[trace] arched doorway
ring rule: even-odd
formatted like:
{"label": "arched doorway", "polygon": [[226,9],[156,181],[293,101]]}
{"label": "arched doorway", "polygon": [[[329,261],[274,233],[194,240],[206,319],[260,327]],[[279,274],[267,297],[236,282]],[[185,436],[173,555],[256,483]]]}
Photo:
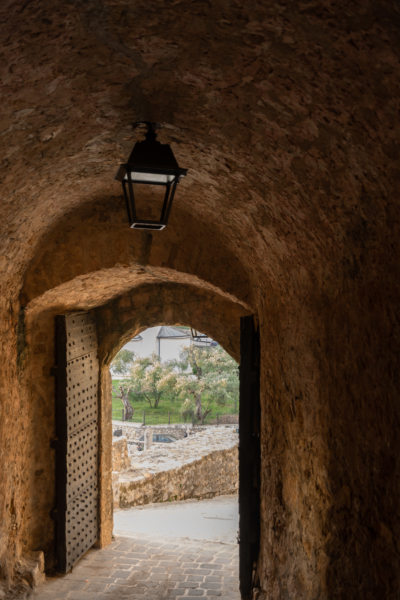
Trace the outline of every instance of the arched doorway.
{"label": "arched doorway", "polygon": [[[101,425],[104,421],[100,402],[98,415],[93,389],[96,385],[88,382],[99,375],[96,369],[96,320],[88,313],[72,313],[56,318],[57,328],[56,345],[59,362],[57,372],[58,408],[56,412],[57,422],[56,471],[57,501],[56,518],[57,531],[56,540],[56,569],[66,574],[96,541],[96,532],[100,535],[110,521],[97,521],[98,511],[108,500],[101,495],[102,486],[112,473],[96,469],[100,462],[101,434]],[[240,318],[240,392],[241,396],[239,472],[240,540],[240,587],[243,600],[250,598],[255,584],[259,546],[260,484],[260,414],[259,391],[259,341],[258,332],[252,316]],[[96,427],[100,428],[100,436],[96,439]],[[82,409],[78,398],[82,391]]]}
{"label": "arched doorway", "polygon": [[[99,530],[98,545],[103,546],[110,542],[112,529],[112,505],[110,451],[111,447],[111,416],[108,399],[109,389],[108,363],[115,350],[135,331],[146,325],[162,321],[174,323],[183,318],[201,330],[205,330],[221,341],[231,354],[237,357],[240,353],[239,344],[239,328],[240,318],[249,313],[249,309],[244,305],[211,288],[203,289],[198,286],[172,282],[151,284],[147,282],[106,303],[89,311],[96,324],[98,339],[98,353],[100,369],[99,432]],[[60,313],[60,300],[64,295],[65,289],[61,285],[59,291],[54,290],[29,306],[26,316],[27,330],[27,339],[32,349],[36,347],[36,339],[42,339],[52,331],[55,315]],[[46,549],[47,564],[51,568],[55,563],[53,525],[49,514],[54,507],[54,499],[51,473],[54,468],[54,456],[50,454],[46,465],[48,486],[36,495],[36,503],[40,503],[41,512],[46,505],[49,509],[46,525],[37,529],[37,543]],[[48,343],[41,355],[36,353],[32,365],[36,373],[40,370],[44,374],[41,389],[46,389],[49,395],[48,428],[52,430],[54,418],[51,413],[50,399],[53,383],[47,376],[47,366],[51,365],[53,350],[52,344]],[[68,310],[76,308],[69,305]]]}

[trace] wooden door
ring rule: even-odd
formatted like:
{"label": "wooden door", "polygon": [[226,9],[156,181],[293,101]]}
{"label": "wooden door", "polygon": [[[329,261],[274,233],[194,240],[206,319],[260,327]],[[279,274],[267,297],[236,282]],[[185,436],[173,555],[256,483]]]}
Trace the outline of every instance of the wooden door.
{"label": "wooden door", "polygon": [[57,570],[64,573],[68,572],[85,552],[98,541],[98,386],[99,370],[97,356],[97,338],[94,318],[88,313],[80,312],[56,317],[56,465],[56,548]]}
{"label": "wooden door", "polygon": [[239,426],[239,542],[240,566],[239,571],[241,596],[243,600],[250,600],[255,582],[255,571],[259,550],[260,510],[260,352],[259,332],[255,324],[254,317],[241,317],[240,362],[240,403]]}

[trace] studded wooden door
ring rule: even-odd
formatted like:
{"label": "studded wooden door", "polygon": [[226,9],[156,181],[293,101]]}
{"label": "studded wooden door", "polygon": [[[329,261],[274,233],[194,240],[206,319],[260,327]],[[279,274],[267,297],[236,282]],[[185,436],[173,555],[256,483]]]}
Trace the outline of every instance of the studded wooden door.
{"label": "studded wooden door", "polygon": [[241,596],[243,600],[250,600],[253,596],[253,589],[256,585],[255,576],[255,570],[259,552],[260,508],[260,386],[260,352],[259,333],[254,322],[254,318],[250,316],[241,318],[241,328],[240,389],[239,440],[239,548],[240,561],[239,574]]}
{"label": "studded wooden door", "polygon": [[88,313],[80,313],[56,316],[56,512],[56,548],[57,570],[64,573],[69,571],[83,554],[96,543],[98,536],[98,369],[96,328],[94,318]]}

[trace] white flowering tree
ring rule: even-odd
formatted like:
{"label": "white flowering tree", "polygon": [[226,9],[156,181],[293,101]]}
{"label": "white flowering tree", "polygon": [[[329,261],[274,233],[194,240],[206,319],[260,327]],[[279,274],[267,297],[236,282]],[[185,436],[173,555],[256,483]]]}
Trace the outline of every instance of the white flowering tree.
{"label": "white flowering tree", "polygon": [[191,346],[182,352],[180,360],[175,362],[176,376],[175,390],[182,401],[182,413],[186,418],[190,417],[193,422],[203,423],[211,411],[211,401],[213,400],[222,407],[228,402],[238,403],[238,368],[235,362],[220,346],[202,347]]}
{"label": "white flowering tree", "polygon": [[134,361],[130,371],[130,376],[129,381],[130,389],[136,396],[145,398],[148,402],[151,408],[157,408],[163,397],[174,394],[174,390],[176,377],[172,363],[162,363],[157,355],[153,354],[150,358],[139,358]]}
{"label": "white flowering tree", "polygon": [[113,360],[110,365],[112,372],[118,375],[125,375],[128,373],[131,366],[133,362],[135,357],[134,353],[126,349],[121,349],[115,356]]}
{"label": "white flowering tree", "polygon": [[134,412],[134,404],[131,399],[146,400],[151,409],[157,409],[163,400],[176,400],[184,420],[190,420],[194,423],[203,423],[212,410],[212,406],[218,405],[222,408],[228,404],[237,406],[239,393],[238,386],[238,371],[237,364],[220,346],[198,347],[193,345],[182,352],[179,360],[162,363],[156,353],[147,358],[139,358],[126,355],[119,357],[117,354],[116,369],[112,363],[113,371],[122,373],[126,376],[118,383],[119,391],[117,397],[121,399],[124,407],[124,420],[130,420]]}

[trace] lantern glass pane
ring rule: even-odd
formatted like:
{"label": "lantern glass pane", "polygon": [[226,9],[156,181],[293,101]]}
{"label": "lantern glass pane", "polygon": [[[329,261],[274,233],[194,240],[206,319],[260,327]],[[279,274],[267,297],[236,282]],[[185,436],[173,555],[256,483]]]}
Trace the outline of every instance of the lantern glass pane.
{"label": "lantern glass pane", "polygon": [[160,222],[166,189],[164,185],[154,185],[135,183],[133,185],[135,197],[136,218],[141,221],[143,220],[156,222]]}
{"label": "lantern glass pane", "polygon": [[[175,180],[175,175],[171,174],[154,173],[150,173],[136,172],[132,171],[131,174],[131,178],[133,182],[153,183],[158,184],[164,184],[171,183]],[[127,174],[125,174],[124,179],[128,180]]]}

